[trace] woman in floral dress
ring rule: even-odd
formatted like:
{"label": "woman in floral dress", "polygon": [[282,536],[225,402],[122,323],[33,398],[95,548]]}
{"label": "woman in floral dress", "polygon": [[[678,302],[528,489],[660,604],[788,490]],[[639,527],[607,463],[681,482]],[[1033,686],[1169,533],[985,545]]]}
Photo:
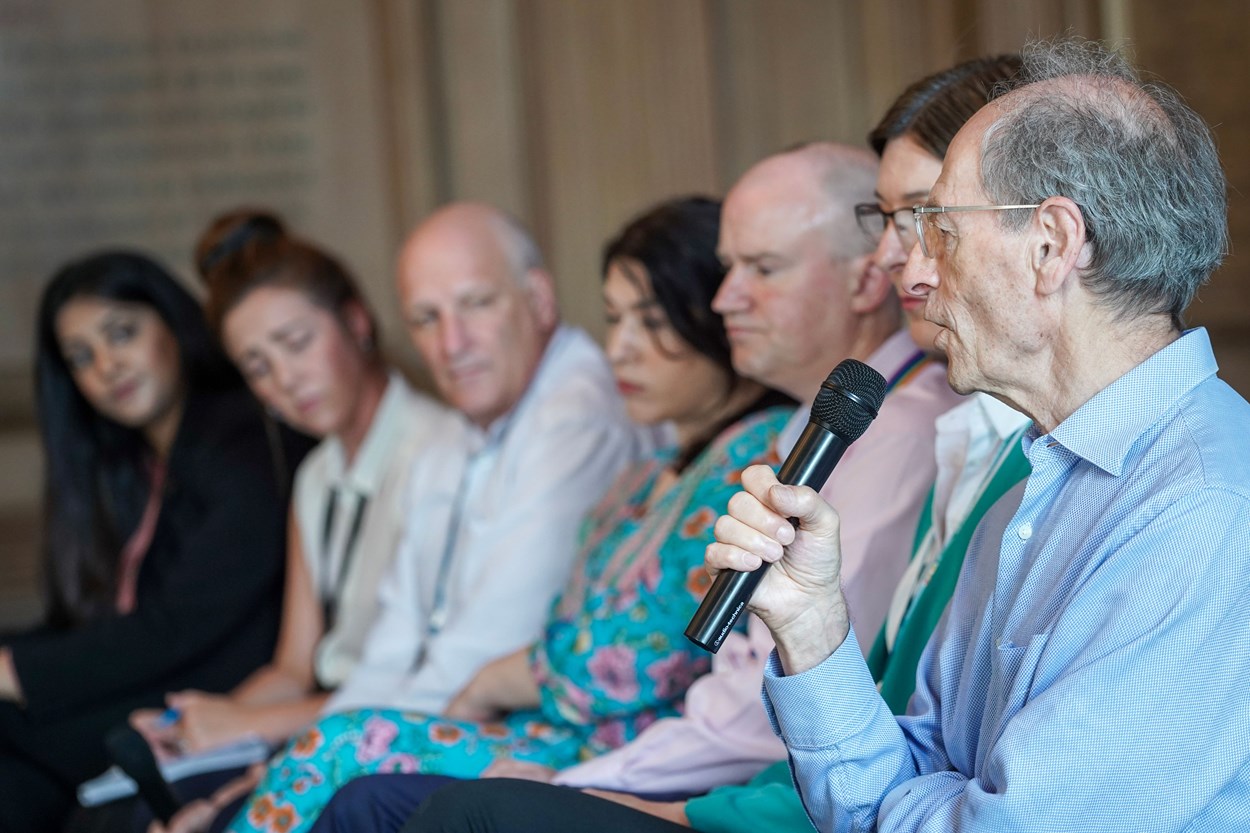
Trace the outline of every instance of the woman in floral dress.
{"label": "woman in floral dress", "polygon": [[712,200],[690,198],[666,203],[635,219],[604,250],[604,293],[608,327],[607,352],[632,418],[644,424],[671,423],[677,444],[624,474],[583,525],[580,559],[566,588],[554,603],[543,635],[529,648],[486,665],[440,716],[385,710],[362,710],[327,716],[293,741],[271,764],[256,793],[230,825],[234,831],[307,829],[338,788],[354,778],[375,773],[430,773],[472,778],[501,763],[563,768],[625,744],[653,721],[678,713],[689,683],[709,669],[709,656],[683,638],[683,630],[709,584],[701,563],[714,523],[737,488],[739,472],[751,463],[774,460],[773,444],[794,403],[733,373],[725,330],[710,305],[724,272],[715,254],[720,206]]}

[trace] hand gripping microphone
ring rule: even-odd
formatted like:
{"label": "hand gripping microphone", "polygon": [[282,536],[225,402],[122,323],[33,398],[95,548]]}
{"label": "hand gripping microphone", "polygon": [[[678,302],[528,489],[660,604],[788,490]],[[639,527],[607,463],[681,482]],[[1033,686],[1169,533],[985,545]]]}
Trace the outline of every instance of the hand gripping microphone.
{"label": "hand gripping microphone", "polygon": [[[809,423],[779,471],[778,478],[782,484],[808,486],[817,490],[821,488],[849,445],[861,436],[876,416],[885,394],[886,381],[878,372],[861,362],[848,358],[840,363],[822,384],[811,410]],[[719,573],[685,631],[685,635],[697,645],[713,653],[717,652],[753,594],[769,565],[765,564],[751,572],[724,570]]]}

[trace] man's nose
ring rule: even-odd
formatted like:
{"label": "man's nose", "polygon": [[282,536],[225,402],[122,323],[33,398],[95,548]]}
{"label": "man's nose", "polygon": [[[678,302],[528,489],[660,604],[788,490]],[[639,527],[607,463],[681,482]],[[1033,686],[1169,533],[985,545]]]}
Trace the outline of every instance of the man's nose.
{"label": "man's nose", "polygon": [[441,317],[439,334],[440,348],[446,357],[454,357],[463,351],[468,343],[468,335],[461,317],[454,313],[449,313]]}
{"label": "man's nose", "polygon": [[901,285],[904,291],[908,294],[920,297],[925,297],[938,286],[938,277],[935,260],[924,255],[919,245],[914,245],[907,257],[902,276]]}
{"label": "man's nose", "polygon": [[727,272],[717,292],[712,301],[712,309],[719,314],[724,314],[745,310],[748,305],[748,297],[746,292],[745,280],[739,268],[733,266]]}

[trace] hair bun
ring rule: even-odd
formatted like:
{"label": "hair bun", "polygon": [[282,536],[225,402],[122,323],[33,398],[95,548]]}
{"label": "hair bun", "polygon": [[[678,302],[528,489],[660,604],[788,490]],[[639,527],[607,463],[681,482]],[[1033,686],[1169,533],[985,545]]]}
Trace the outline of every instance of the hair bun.
{"label": "hair bun", "polygon": [[285,237],[287,233],[284,224],[274,213],[268,211],[243,209],[230,212],[215,219],[201,237],[196,249],[196,266],[202,280],[208,282],[215,267],[253,242],[271,242]]}

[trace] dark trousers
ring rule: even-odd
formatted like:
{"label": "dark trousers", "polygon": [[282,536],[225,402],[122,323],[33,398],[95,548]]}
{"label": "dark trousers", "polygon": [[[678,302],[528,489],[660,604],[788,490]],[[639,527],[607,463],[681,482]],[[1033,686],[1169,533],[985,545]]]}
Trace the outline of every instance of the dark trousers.
{"label": "dark trousers", "polygon": [[357,778],[340,788],[318,818],[310,833],[397,833],[413,813],[429,795],[445,785],[462,782],[448,776],[412,774],[382,774]]}
{"label": "dark trousers", "polygon": [[630,831],[634,833],[689,833],[689,828],[570,788],[530,781],[509,779],[483,779],[450,785],[431,794],[402,829],[403,833],[569,833],[607,833],[611,831]]}
{"label": "dark trousers", "polygon": [[76,804],[76,785],[102,773],[109,766],[102,739],[109,729],[126,721],[128,714],[135,708],[160,705],[160,694],[147,697],[127,698],[102,707],[46,719],[31,719],[23,709],[11,703],[0,704],[0,833],[41,833],[59,830]]}

